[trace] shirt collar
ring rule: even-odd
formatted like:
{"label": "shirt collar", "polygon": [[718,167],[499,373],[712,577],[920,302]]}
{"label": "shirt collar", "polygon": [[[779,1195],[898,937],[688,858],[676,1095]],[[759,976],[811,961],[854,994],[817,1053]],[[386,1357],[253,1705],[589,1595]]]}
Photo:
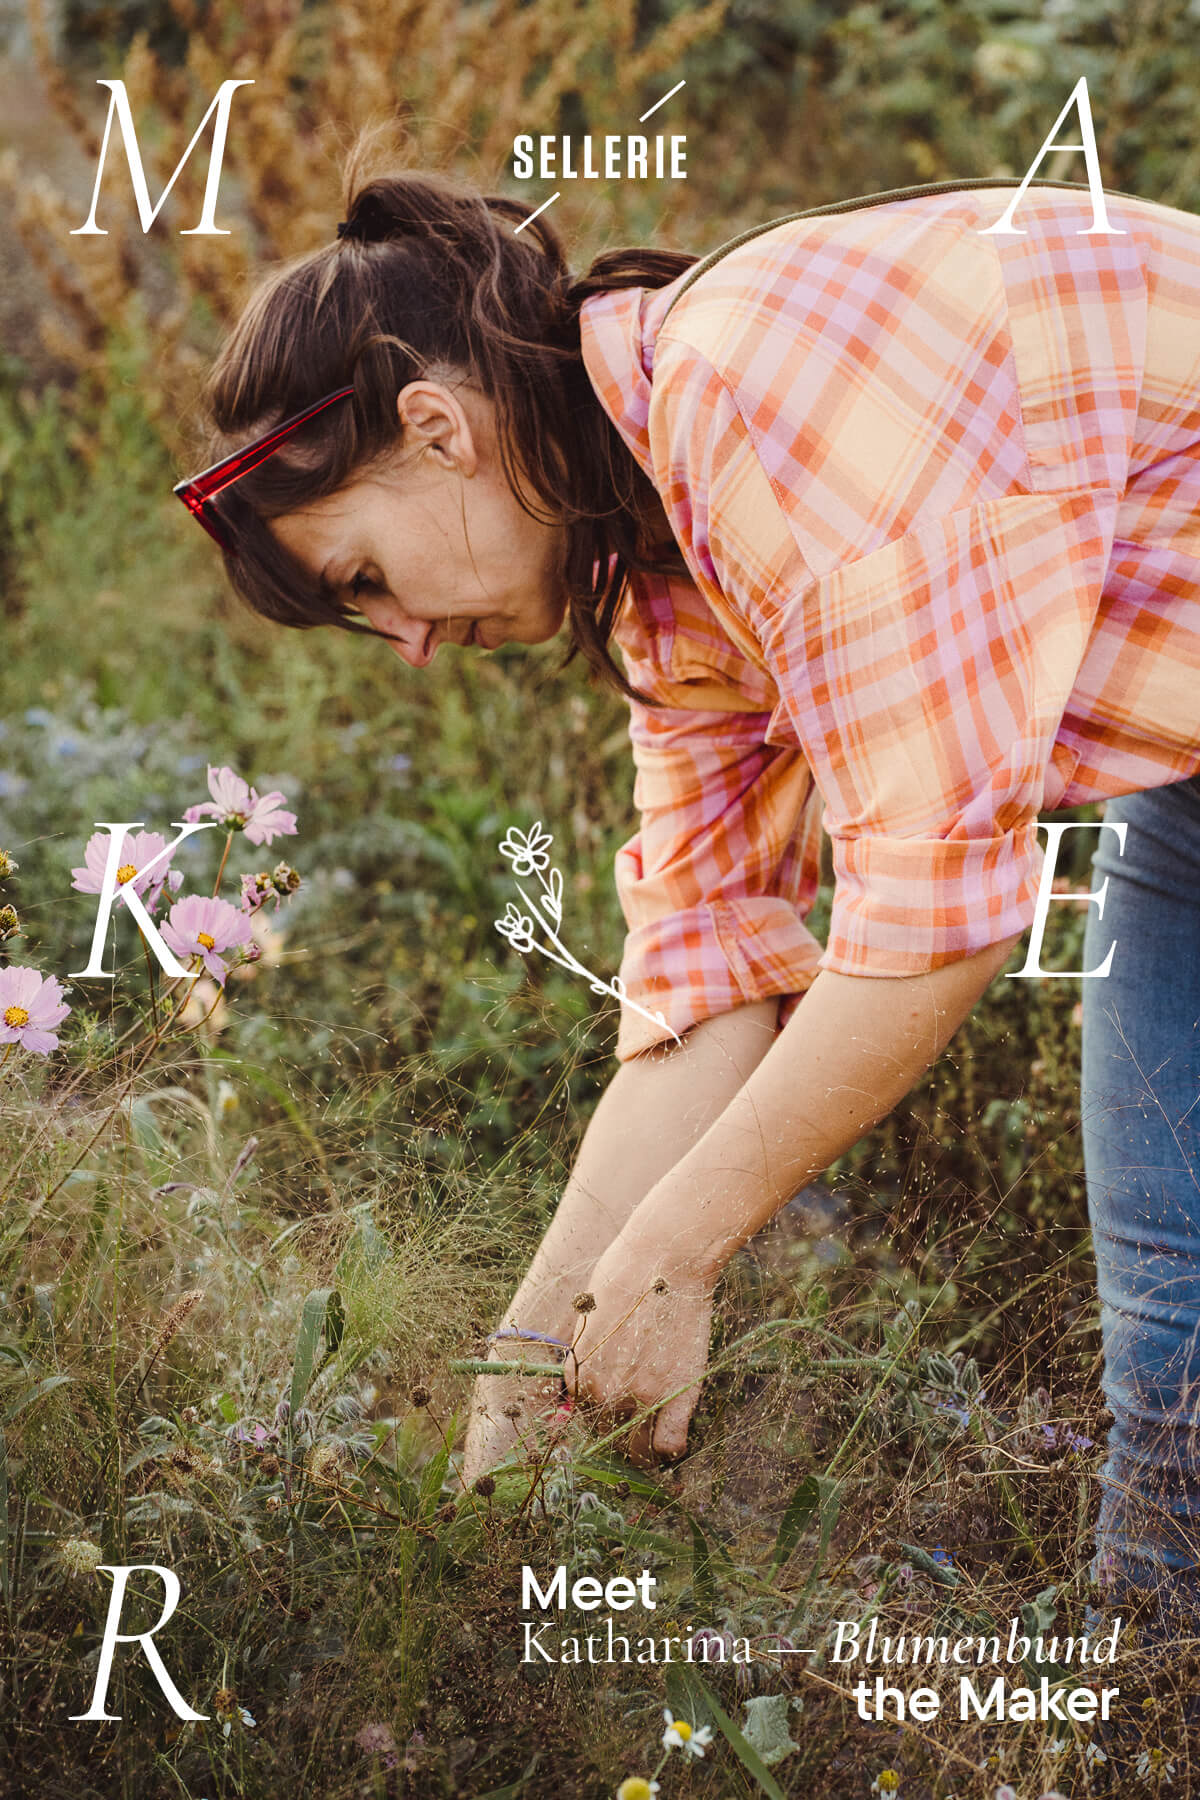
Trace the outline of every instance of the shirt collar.
{"label": "shirt collar", "polygon": [[644,471],[650,473],[649,421],[654,352],[659,327],[675,293],[677,282],[660,289],[633,288],[602,293],[585,301],[580,312],[581,346],[585,370],[601,404]]}

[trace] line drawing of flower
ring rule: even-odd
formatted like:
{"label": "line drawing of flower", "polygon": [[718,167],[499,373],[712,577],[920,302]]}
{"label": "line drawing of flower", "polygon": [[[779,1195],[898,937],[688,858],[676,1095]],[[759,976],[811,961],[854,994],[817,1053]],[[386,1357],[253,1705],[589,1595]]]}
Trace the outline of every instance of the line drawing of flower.
{"label": "line drawing of flower", "polygon": [[527,953],[535,947],[533,919],[520,913],[514,902],[509,901],[504,917],[494,922],[497,930],[518,952]]}
{"label": "line drawing of flower", "polygon": [[527,833],[522,833],[517,827],[511,827],[499,846],[500,854],[512,862],[514,875],[524,877],[543,871],[549,866],[548,850],[553,841],[552,835],[543,831],[541,821],[537,820]]}
{"label": "line drawing of flower", "polygon": [[[585,978],[593,995],[612,997],[668,1033],[677,1044],[683,1042],[661,1013],[648,1010],[629,997],[622,977],[616,974],[607,981],[584,966],[563,943],[558,933],[563,917],[563,877],[560,869],[549,867],[549,851],[554,839],[538,819],[526,833],[511,826],[499,845],[500,854],[511,863],[514,876],[537,876],[541,892],[536,900],[518,883],[517,891],[527,910],[524,914],[512,900],[508,902],[504,916],[493,921],[496,930],[522,955],[536,950],[561,967]],[[534,934],[539,927],[547,942],[539,942]]]}

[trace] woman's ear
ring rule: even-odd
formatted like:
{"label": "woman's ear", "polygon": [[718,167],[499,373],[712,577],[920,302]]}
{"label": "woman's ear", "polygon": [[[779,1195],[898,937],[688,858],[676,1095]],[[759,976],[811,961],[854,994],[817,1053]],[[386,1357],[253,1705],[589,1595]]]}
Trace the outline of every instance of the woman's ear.
{"label": "woman's ear", "polygon": [[441,466],[455,469],[464,476],[474,475],[478,462],[478,450],[470,420],[458,397],[450,388],[434,380],[423,379],[407,384],[397,395],[397,409],[405,447],[430,455]]}

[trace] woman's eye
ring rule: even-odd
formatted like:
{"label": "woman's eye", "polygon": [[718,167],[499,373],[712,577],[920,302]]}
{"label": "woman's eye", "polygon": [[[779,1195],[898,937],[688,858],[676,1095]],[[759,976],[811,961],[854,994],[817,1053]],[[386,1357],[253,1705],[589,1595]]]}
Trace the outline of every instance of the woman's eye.
{"label": "woman's eye", "polygon": [[371,588],[373,584],[362,570],[355,572],[349,583],[351,594],[356,597]]}

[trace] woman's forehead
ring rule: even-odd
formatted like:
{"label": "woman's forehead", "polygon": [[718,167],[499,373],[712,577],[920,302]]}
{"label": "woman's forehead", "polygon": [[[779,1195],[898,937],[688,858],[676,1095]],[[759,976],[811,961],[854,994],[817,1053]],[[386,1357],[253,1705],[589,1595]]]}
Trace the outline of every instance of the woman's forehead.
{"label": "woman's forehead", "polygon": [[369,504],[368,497],[358,483],[280,516],[270,522],[270,528],[285,550],[319,573],[330,559],[350,548],[352,539],[361,531]]}

